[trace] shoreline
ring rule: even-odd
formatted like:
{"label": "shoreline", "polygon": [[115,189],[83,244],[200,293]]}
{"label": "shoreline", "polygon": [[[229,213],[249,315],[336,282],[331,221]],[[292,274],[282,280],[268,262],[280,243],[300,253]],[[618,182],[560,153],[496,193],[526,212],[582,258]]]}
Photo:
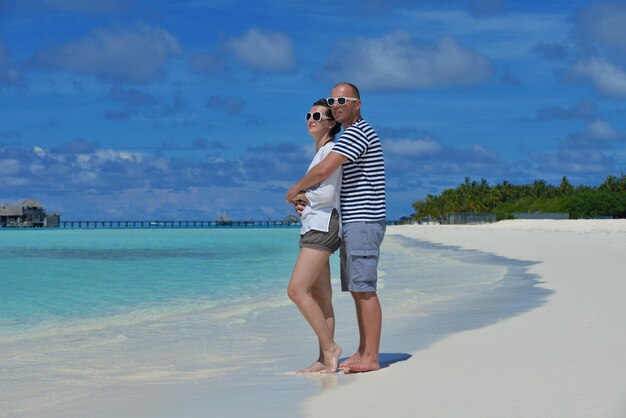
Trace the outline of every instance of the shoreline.
{"label": "shoreline", "polygon": [[[280,290],[274,303],[264,297],[258,305],[216,311],[208,308],[186,313],[176,309],[162,317],[122,323],[96,332],[90,328],[46,342],[46,346],[15,354],[14,359],[5,363],[7,374],[14,370],[16,379],[24,370],[20,359],[42,360],[39,388],[45,390],[47,407],[10,406],[15,389],[7,385],[0,399],[9,416],[47,417],[112,416],[204,416],[208,413],[223,416],[242,416],[262,412],[278,417],[388,416],[465,417],[544,417],[548,416],[617,417],[626,410],[626,379],[619,376],[621,353],[626,347],[619,321],[626,309],[620,306],[626,271],[620,258],[626,248],[626,221],[508,221],[485,225],[408,225],[388,227],[379,285],[384,315],[380,372],[357,375],[293,375],[293,371],[315,351],[315,339],[306,323]],[[351,295],[336,291],[337,336],[346,357],[352,353],[358,340]],[[209,342],[218,338],[221,346],[229,340],[228,364],[221,362]],[[284,341],[279,353],[270,350],[270,341]],[[256,343],[254,349],[245,351],[244,340]],[[338,287],[338,274],[333,272],[333,289]],[[74,392],[58,392],[64,384]],[[221,323],[226,334],[216,334]],[[71,341],[82,341],[79,348]],[[80,358],[83,366],[73,364]]]}
{"label": "shoreline", "polygon": [[[101,322],[82,322],[69,327],[53,326],[48,338],[37,332],[12,344],[5,338],[3,343],[13,345],[15,364],[8,363],[9,370],[15,370],[15,378],[24,372],[18,351],[48,354],[38,370],[52,368],[58,372],[38,375],[35,369],[29,376],[40,383],[39,400],[45,403],[37,406],[32,402],[11,405],[0,395],[0,405],[9,410],[9,416],[48,417],[111,416],[126,417],[137,416],[168,417],[181,411],[188,417],[205,415],[208,410],[224,416],[241,416],[254,414],[259,406],[267,410],[275,417],[290,417],[297,415],[302,402],[330,387],[350,384],[355,376],[337,375],[294,375],[293,371],[314,352],[314,336],[295,308],[280,291],[271,301],[263,297],[253,305],[230,306],[225,312],[212,304],[193,303],[191,312],[179,305],[151,312],[133,311],[133,317],[116,315]],[[530,309],[519,295],[533,288],[531,283],[522,290],[503,286],[504,278],[517,262],[509,259],[497,259],[487,254],[431,244],[395,235],[385,242],[380,288],[394,284],[385,291],[388,304],[385,333],[387,345],[394,350],[381,353],[381,361],[385,367],[407,360],[413,351],[428,346],[450,334],[494,322],[498,317],[516,315],[504,306],[490,312],[471,312],[485,298],[478,289],[498,289],[497,297],[516,300],[522,310]],[[349,294],[337,291],[335,304],[341,344],[349,351],[357,340],[353,303]],[[231,356],[226,356],[224,363],[218,361],[216,346],[196,347],[194,341],[218,338],[224,343],[229,339],[215,327],[220,323],[234,331]],[[262,345],[270,341],[284,341],[279,353],[260,348],[242,352],[249,331],[254,334],[253,340]],[[76,359],[82,358],[88,368],[77,367],[62,354],[69,350]],[[416,282],[415,271],[429,274],[429,282]],[[47,342],[45,347],[29,346],[30,337]],[[427,316],[432,324],[449,324],[438,329],[418,320]],[[19,402],[18,393],[7,387],[5,394]],[[466,321],[456,325],[453,318],[466,315]],[[338,271],[333,273],[334,287],[338,287]],[[72,384],[78,375],[83,383],[78,385]],[[442,286],[442,271],[449,276]],[[37,394],[32,384],[28,390],[31,395]],[[109,362],[115,365],[115,370],[103,365]],[[82,341],[79,348],[71,341]],[[185,362],[183,369],[176,365]]]}
{"label": "shoreline", "polygon": [[423,349],[414,352],[408,360],[376,372],[355,376],[349,383],[309,399],[302,405],[305,417],[339,417],[348,414],[363,417],[391,416],[482,417],[518,416],[523,417],[619,417],[626,413],[626,379],[620,371],[626,338],[621,322],[626,310],[621,299],[625,290],[626,265],[621,260],[626,249],[626,220],[542,221],[515,220],[482,225],[414,225],[388,227],[388,234],[398,235],[446,246],[454,246],[518,260],[538,262],[527,269],[541,281],[535,286],[548,292],[546,302],[535,308],[481,327],[450,334]]}

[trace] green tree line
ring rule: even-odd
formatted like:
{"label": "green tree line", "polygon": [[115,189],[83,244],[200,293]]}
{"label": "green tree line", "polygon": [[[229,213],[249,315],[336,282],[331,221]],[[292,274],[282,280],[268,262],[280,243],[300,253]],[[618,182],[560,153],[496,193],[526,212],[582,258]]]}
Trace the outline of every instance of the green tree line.
{"label": "green tree line", "polygon": [[466,212],[475,213],[495,213],[497,220],[513,218],[513,213],[568,213],[571,219],[598,217],[626,218],[626,174],[619,177],[609,175],[602,184],[596,187],[582,185],[574,187],[565,176],[558,185],[551,185],[542,180],[536,180],[532,184],[514,185],[507,181],[491,186],[484,178],[479,182],[466,177],[464,182],[454,189],[446,189],[439,195],[427,195],[425,199],[413,203],[415,213],[411,216],[415,219],[429,218],[441,219],[450,213]]}

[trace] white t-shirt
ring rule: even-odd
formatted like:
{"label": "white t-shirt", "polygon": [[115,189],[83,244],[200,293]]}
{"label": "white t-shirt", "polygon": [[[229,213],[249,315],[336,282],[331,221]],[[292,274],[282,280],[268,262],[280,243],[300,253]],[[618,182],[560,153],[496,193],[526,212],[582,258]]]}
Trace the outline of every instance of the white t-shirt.
{"label": "white t-shirt", "polygon": [[[328,232],[332,212],[334,208],[340,213],[340,195],[342,180],[342,170],[340,166],[334,173],[317,185],[313,186],[306,191],[306,195],[309,203],[304,210],[301,217],[301,234],[303,235],[311,229],[326,232]],[[307,172],[327,156],[335,145],[334,142],[330,141],[318,150],[313,159],[307,171]]]}

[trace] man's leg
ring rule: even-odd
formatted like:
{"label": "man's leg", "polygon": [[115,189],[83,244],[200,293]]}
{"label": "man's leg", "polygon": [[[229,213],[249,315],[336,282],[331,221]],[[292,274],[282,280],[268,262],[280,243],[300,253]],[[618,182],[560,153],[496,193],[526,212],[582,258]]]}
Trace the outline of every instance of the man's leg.
{"label": "man's leg", "polygon": [[359,328],[360,340],[358,353],[359,357],[350,363],[342,366],[344,373],[355,373],[373,371],[380,369],[379,358],[379,352],[382,324],[382,309],[378,298],[376,292],[352,292],[355,303]]}
{"label": "man's leg", "polygon": [[[349,291],[349,280],[350,276],[347,244],[348,233],[350,225],[344,225],[342,233],[342,240],[340,248],[340,273],[342,291]],[[360,345],[358,350],[351,356],[346,359],[338,365],[338,368],[344,369],[352,366],[358,362],[361,358],[361,348]],[[364,341],[363,334],[362,336],[361,316],[359,312],[359,306],[355,301],[356,314],[360,335],[360,341]]]}
{"label": "man's leg", "polygon": [[344,224],[343,229],[341,253],[341,278],[343,291],[350,291],[354,299],[359,330],[359,346],[356,353],[341,363],[339,367],[348,372],[356,372],[376,370],[380,368],[378,357],[382,325],[382,309],[376,291],[378,257],[380,252],[380,246],[383,241],[386,225],[384,221],[371,223],[367,222],[359,222]]}

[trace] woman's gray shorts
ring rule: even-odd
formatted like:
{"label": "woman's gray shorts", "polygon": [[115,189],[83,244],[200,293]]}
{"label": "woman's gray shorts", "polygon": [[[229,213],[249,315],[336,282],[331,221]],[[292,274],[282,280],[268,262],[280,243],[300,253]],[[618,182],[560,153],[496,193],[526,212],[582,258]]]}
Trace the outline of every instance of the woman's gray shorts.
{"label": "woman's gray shorts", "polygon": [[300,248],[310,248],[320,250],[328,251],[333,254],[339,247],[341,243],[341,239],[339,233],[339,224],[340,220],[337,210],[333,210],[329,225],[329,231],[325,232],[316,230],[310,230],[303,235],[301,235],[300,242]]}
{"label": "woman's gray shorts", "polygon": [[358,222],[344,223],[342,226],[342,242],[340,254],[341,276],[342,291],[361,292],[375,292],[377,288],[377,269],[381,244],[383,240],[386,228],[386,221],[382,220],[377,222]]}

